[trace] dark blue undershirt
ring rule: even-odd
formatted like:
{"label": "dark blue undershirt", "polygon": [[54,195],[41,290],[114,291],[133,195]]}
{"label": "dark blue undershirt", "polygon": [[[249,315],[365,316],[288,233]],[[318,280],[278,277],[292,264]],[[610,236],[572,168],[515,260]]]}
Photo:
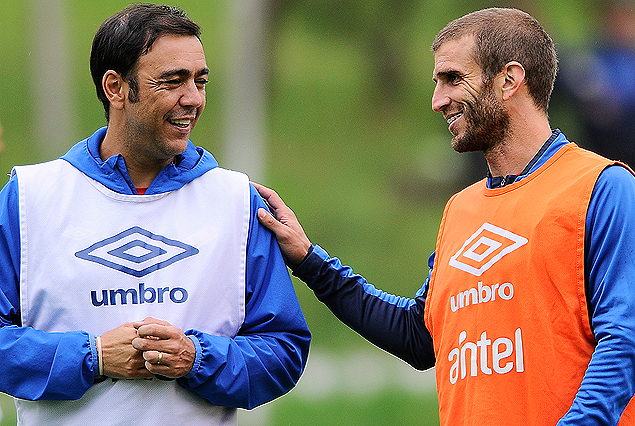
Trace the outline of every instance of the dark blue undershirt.
{"label": "dark blue undershirt", "polygon": [[541,158],[556,139],[562,132],[556,128],[553,132],[550,138],[545,142],[541,148],[523,170],[519,175],[508,175],[504,177],[500,176],[492,176],[488,168],[487,172],[488,184],[488,188],[499,188],[510,184],[516,182],[519,176],[523,177],[529,174]]}

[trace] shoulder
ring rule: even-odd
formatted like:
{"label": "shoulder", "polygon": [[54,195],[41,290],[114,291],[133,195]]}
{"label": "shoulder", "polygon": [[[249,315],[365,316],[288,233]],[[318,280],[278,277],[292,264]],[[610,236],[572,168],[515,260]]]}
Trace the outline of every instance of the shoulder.
{"label": "shoulder", "polygon": [[[621,234],[627,229],[635,229],[631,224],[635,223],[631,219],[635,213],[635,177],[631,170],[618,163],[605,168],[599,175],[592,192],[587,214],[587,231],[592,237],[597,231],[601,234]],[[614,230],[609,233],[609,229]]]}
{"label": "shoulder", "polygon": [[59,178],[60,174],[67,170],[74,170],[75,168],[68,162],[61,159],[54,160],[36,164],[16,166],[11,170],[11,177],[14,178],[19,177],[21,181],[27,179],[33,178],[40,179],[42,175],[47,175],[54,174]]}
{"label": "shoulder", "polygon": [[598,178],[594,190],[594,194],[614,198],[618,198],[620,193],[628,198],[633,198],[635,195],[635,177],[630,169],[619,163],[615,163],[603,169]]}

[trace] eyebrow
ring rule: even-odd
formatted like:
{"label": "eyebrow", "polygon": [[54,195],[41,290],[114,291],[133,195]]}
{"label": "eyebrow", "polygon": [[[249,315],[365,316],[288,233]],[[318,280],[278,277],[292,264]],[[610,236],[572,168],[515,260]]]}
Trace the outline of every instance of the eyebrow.
{"label": "eyebrow", "polygon": [[450,69],[451,70],[442,71],[435,73],[434,72],[432,78],[435,83],[439,79],[441,79],[446,78],[450,76],[461,76],[460,72],[456,70]]}
{"label": "eyebrow", "polygon": [[[191,71],[187,69],[183,68],[184,69],[179,69],[169,70],[163,73],[159,77],[159,79],[168,79],[175,76],[182,77],[188,77],[192,75]],[[201,69],[194,75],[198,76],[196,77],[210,74],[210,69],[206,67]]]}

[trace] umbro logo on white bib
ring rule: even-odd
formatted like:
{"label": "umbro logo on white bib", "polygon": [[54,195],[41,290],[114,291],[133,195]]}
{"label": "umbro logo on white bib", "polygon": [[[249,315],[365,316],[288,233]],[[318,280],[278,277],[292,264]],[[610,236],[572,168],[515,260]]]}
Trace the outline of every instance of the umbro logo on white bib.
{"label": "umbro logo on white bib", "polygon": [[488,223],[484,223],[474,234],[467,239],[459,251],[452,256],[449,262],[449,265],[476,276],[480,276],[493,265],[506,255],[514,251],[528,242],[527,238],[518,235],[504,229]]}
{"label": "umbro logo on white bib", "polygon": [[100,241],[83,250],[76,252],[75,257],[94,262],[139,278],[170,265],[176,262],[199,253],[198,249],[187,244],[152,233],[142,228],[135,226],[118,234]]}

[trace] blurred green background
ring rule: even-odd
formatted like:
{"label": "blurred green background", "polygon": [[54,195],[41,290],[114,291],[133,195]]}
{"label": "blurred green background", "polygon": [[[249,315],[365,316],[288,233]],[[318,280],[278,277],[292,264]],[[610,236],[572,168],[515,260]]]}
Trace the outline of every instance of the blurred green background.
{"label": "blurred green background", "polygon": [[[573,49],[584,45],[595,32],[593,20],[599,3],[558,0],[499,2],[468,0],[305,0],[262,1],[263,36],[259,50],[263,79],[262,118],[258,129],[263,145],[257,155],[262,165],[252,177],[276,189],[298,215],[309,237],[385,291],[412,297],[428,274],[427,259],[434,249],[436,233],[445,201],[454,191],[485,175],[484,166],[477,157],[453,153],[446,122],[431,110],[433,56],[429,48],[435,33],[451,20],[476,9],[493,6],[518,6],[540,19],[560,48]],[[101,105],[96,99],[87,63],[94,31],[106,17],[128,5],[129,1],[0,0],[0,121],[4,129],[4,151],[0,159],[0,175],[7,176],[12,166],[53,159],[106,123]],[[241,425],[335,425],[438,424],[433,371],[419,372],[370,345],[337,321],[301,282],[293,281],[314,338],[307,370],[297,387],[287,395],[254,411],[240,413]],[[233,148],[231,121],[242,122],[241,109],[231,107],[231,80],[237,69],[230,66],[238,42],[251,24],[231,18],[241,0],[210,1],[182,0],[173,4],[184,8],[203,29],[202,37],[211,74],[206,110],[191,138],[195,143],[212,151],[224,166]],[[576,140],[576,123],[565,106],[551,108],[552,126],[564,129],[571,140]],[[16,425],[11,398],[0,395],[0,404],[4,417],[0,425]],[[45,130],[37,126],[50,113]],[[41,55],[58,51],[52,59]]]}

